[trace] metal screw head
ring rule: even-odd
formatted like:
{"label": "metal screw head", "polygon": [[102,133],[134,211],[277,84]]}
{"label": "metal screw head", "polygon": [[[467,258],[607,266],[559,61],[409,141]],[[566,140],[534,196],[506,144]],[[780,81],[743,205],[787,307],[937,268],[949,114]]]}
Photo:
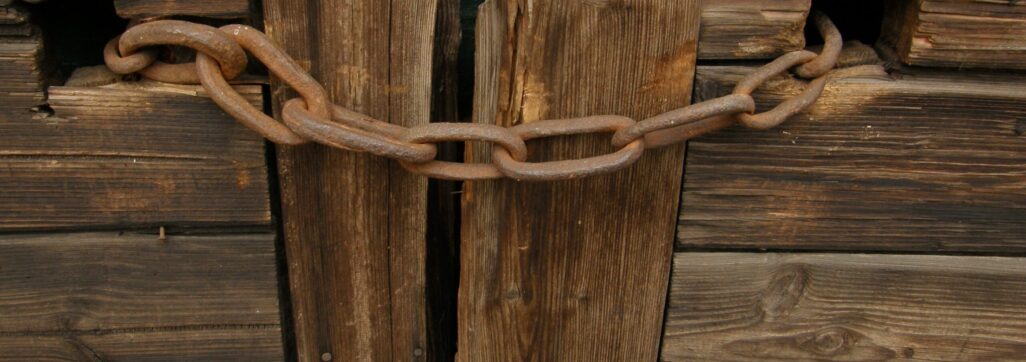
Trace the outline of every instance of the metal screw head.
{"label": "metal screw head", "polygon": [[326,352],[321,355],[321,361],[326,362],[330,361],[334,358],[333,357],[331,353]]}

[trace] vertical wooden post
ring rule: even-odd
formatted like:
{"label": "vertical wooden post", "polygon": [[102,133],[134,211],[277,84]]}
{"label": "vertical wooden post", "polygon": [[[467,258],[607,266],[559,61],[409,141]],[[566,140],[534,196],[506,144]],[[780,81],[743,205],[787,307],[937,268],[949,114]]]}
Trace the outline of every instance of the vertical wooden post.
{"label": "vertical wooden post", "polygon": [[[428,356],[424,278],[427,179],[403,172],[397,164],[382,158],[313,145],[278,148],[285,243],[299,360],[423,360]],[[371,0],[315,1],[264,0],[266,31],[319,80],[336,103],[393,123],[409,126],[429,122],[432,97],[432,60],[438,2],[448,0],[408,2]],[[272,88],[276,107],[287,98],[284,86],[277,84]]]}
{"label": "vertical wooden post", "polygon": [[[524,360],[656,360],[669,272],[684,153],[684,145],[646,153],[636,166],[617,174],[580,180],[544,183],[468,182],[465,187],[459,304],[459,359],[465,361]],[[596,114],[621,114],[639,119],[688,104],[695,66],[699,0],[535,1],[491,0],[483,4],[478,16],[475,103],[475,121],[507,126],[544,119],[573,117]],[[608,136],[591,138],[547,139],[529,143],[533,160],[550,160],[612,152]],[[467,158],[482,162],[490,155],[481,148],[471,148]]]}

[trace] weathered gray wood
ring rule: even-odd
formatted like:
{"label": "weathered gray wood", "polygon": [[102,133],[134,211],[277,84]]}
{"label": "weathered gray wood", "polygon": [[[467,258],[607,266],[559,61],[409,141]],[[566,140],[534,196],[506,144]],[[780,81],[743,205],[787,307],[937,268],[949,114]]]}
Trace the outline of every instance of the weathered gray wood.
{"label": "weathered gray wood", "polygon": [[[270,216],[264,143],[262,138],[226,115],[203,94],[199,86],[177,86],[149,83],[123,83],[114,86],[89,88],[50,87],[49,102],[54,114],[25,112],[4,115],[0,127],[0,189],[7,191],[0,194],[0,229],[12,230],[126,226],[167,225],[175,226],[270,225]],[[239,86],[239,90],[255,105],[262,105],[260,86]]]}
{"label": "weathered gray wood", "polygon": [[1026,258],[834,254],[688,253],[675,254],[662,358],[667,361],[863,361],[917,360],[922,361],[1002,361],[1021,360],[1026,352]]}
{"label": "weathered gray wood", "polygon": [[[397,163],[376,156],[314,145],[278,148],[285,239],[299,360],[318,360],[327,355],[339,360],[424,360],[434,358],[428,349],[425,285],[425,262],[428,180],[402,170]],[[372,0],[316,1],[264,0],[266,31],[324,85],[336,104],[403,126],[426,124],[431,120],[432,100],[437,91],[433,82],[436,17],[441,1],[388,1]],[[281,83],[273,85],[276,107],[290,95]]]}
{"label": "weathered gray wood", "polygon": [[163,242],[154,234],[108,232],[58,234],[0,234],[0,352],[0,359],[34,356],[71,356],[77,353],[94,353],[102,359],[176,358],[230,356],[259,356],[263,359],[279,359],[282,355],[277,294],[277,280],[273,234],[200,236],[170,235]]}
{"label": "weathered gray wood", "polygon": [[[648,151],[634,167],[611,175],[560,182],[465,182],[459,301],[458,361],[521,360],[655,360],[657,356],[677,203],[674,193],[678,192],[684,147]],[[569,2],[558,0],[524,2],[492,0],[483,4],[478,17],[475,88],[475,122],[508,126],[542,120],[600,114],[618,114],[641,118],[684,106],[690,97],[700,10],[699,1],[651,0]],[[611,152],[608,135],[548,139],[530,142],[531,161],[570,159]],[[468,146],[467,160],[487,162],[491,152],[488,146]]]}
{"label": "weathered gray wood", "polygon": [[[1008,74],[980,75],[965,73],[901,73],[899,80],[892,80],[879,69],[849,78],[832,80],[819,100],[810,110],[767,132],[736,127],[689,142],[678,234],[679,246],[711,248],[790,248],[842,250],[888,250],[1026,252],[1026,165],[1023,161],[1026,150],[1026,78]],[[712,66],[699,68],[696,80],[698,101],[728,93],[739,78],[754,68]],[[762,110],[803,88],[794,80],[777,78],[756,95]]]}
{"label": "weathered gray wood", "polygon": [[745,59],[772,58],[787,52],[801,49],[806,45],[803,31],[812,0],[702,0],[701,26],[698,47],[698,58],[703,60],[714,59]]}
{"label": "weathered gray wood", "polygon": [[1026,2],[1015,1],[965,0],[898,0],[888,1],[881,40],[884,46],[893,47],[904,62],[914,65],[968,68],[1001,68],[1026,69]]}
{"label": "weathered gray wood", "polygon": [[118,15],[124,18],[138,18],[158,16],[188,15],[217,18],[249,18],[252,10],[251,0],[124,0],[114,0],[114,5]]}

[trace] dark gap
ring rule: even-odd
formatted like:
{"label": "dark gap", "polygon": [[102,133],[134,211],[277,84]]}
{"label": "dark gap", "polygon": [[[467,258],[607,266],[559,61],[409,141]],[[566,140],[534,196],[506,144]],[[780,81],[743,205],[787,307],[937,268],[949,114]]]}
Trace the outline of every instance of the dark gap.
{"label": "dark gap", "polygon": [[[812,11],[818,10],[825,13],[839,29],[845,41],[856,40],[868,45],[874,45],[880,36],[886,0],[847,1],[825,0],[816,0],[812,2]],[[822,44],[822,38],[818,33],[815,27],[810,25],[805,27],[806,44]]]}
{"label": "dark gap", "polygon": [[[282,218],[281,197],[278,179],[276,146],[270,142],[265,142],[265,158],[267,166],[267,182],[269,189],[270,208],[272,215],[272,227],[275,233],[275,261],[278,290],[279,312],[282,335],[283,354],[286,361],[298,361],[298,354],[295,337],[294,318],[292,312],[292,307],[290,283],[284,232]],[[273,114],[271,106],[273,101],[269,85],[264,84],[262,93],[263,97],[264,113]]]}
{"label": "dark gap", "polygon": [[108,41],[123,31],[128,21],[117,16],[111,0],[78,0],[74,1],[49,1],[38,4],[25,4],[32,15],[32,22],[42,30],[46,62],[50,72],[47,81],[49,85],[63,84],[74,69],[103,64],[102,49]]}

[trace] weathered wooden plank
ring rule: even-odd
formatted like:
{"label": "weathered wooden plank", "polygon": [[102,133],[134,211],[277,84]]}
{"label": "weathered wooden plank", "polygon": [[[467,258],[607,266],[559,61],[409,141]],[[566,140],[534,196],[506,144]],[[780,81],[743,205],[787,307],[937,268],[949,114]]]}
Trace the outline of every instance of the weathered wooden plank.
{"label": "weathered wooden plank", "polygon": [[701,24],[698,48],[698,59],[747,59],[772,58],[790,51],[803,49],[805,42],[803,30],[811,5],[811,0],[702,0]]}
{"label": "weathered wooden plank", "polygon": [[171,235],[164,241],[159,241],[157,235],[115,232],[57,234],[0,234],[0,264],[4,270],[0,277],[0,333],[12,333],[150,328],[214,325],[269,325],[278,323],[277,296],[273,234],[258,234],[199,236]]}
{"label": "weathered wooden plank", "polygon": [[268,357],[281,355],[274,234],[198,236],[171,235],[163,242],[154,234],[109,232],[58,234],[0,234],[0,349],[5,359],[18,351],[65,354],[77,351],[94,351],[101,356],[124,357],[211,355],[233,351],[240,355],[258,354]]}
{"label": "weathered wooden plank", "polygon": [[[283,201],[283,218],[299,359],[316,360],[328,357],[345,360],[428,360],[426,299],[424,285],[428,179],[411,175],[385,158],[315,146],[277,148]],[[282,0],[264,0],[267,32],[324,84],[332,100],[341,105],[393,123],[409,126],[428,123],[431,115],[433,60],[437,9],[440,1],[421,2],[362,0],[297,2]],[[276,106],[286,99],[285,86],[275,85]]]}
{"label": "weathered wooden plank", "polygon": [[[1023,162],[1026,146],[1022,135],[1026,125],[1026,86],[1023,80],[1008,74],[990,77],[962,73],[925,75],[901,74],[902,79],[892,80],[878,70],[874,74],[832,80],[818,102],[810,110],[769,131],[756,131],[737,127],[690,141],[677,241],[684,247],[769,248],[840,250],[904,250],[1021,252],[1026,249],[1026,167]],[[706,99],[725,93],[750,67],[698,67],[696,99]],[[763,109],[802,88],[791,79],[776,79],[756,95]]]}
{"label": "weathered wooden plank", "polygon": [[217,18],[250,18],[252,4],[250,0],[219,0],[215,1],[203,0],[114,0],[114,5],[118,15],[124,18],[141,18],[157,16],[187,15]]}
{"label": "weathered wooden plank", "polygon": [[[615,174],[581,180],[535,183],[504,181],[465,183],[459,305],[458,360],[654,360],[657,356],[677,200],[666,195],[678,192],[682,166],[683,146],[648,152],[633,168]],[[698,1],[662,1],[640,0],[609,2],[535,1],[531,3],[492,0],[484,4],[478,15],[475,105],[475,122],[507,126],[544,119],[603,114],[621,114],[640,118],[686,105],[690,96],[700,9]],[[539,140],[530,144],[532,161],[564,159],[611,152],[607,136]],[[467,159],[484,163],[491,153],[481,145],[471,148]]]}
{"label": "weathered wooden plank", "polygon": [[855,361],[912,360],[931,361],[979,361],[1020,360],[1026,352],[1026,258],[836,254],[688,253],[675,254],[662,359],[669,361],[709,361],[822,360]]}
{"label": "weathered wooden plank", "polygon": [[[199,86],[183,87],[149,83],[123,83],[107,87],[50,87],[48,102],[54,113],[6,114],[0,125],[0,188],[8,191],[0,195],[0,229],[10,230],[159,225],[188,226],[233,225],[270,225],[270,216],[264,143],[260,136],[234,121],[203,95]],[[239,86],[239,90],[255,105],[262,104],[260,86]]]}
{"label": "weathered wooden plank", "polygon": [[62,332],[51,335],[0,335],[0,361],[220,361],[230,360],[251,361],[283,361],[280,329],[276,326],[192,330],[184,329],[145,331],[134,331],[66,333]]}
{"label": "weathered wooden plank", "polygon": [[[37,32],[27,36],[0,36],[0,120],[5,120],[18,115],[31,115],[31,109],[45,103],[43,79],[44,69],[42,36]],[[21,25],[9,25],[16,28]]]}
{"label": "weathered wooden plank", "polygon": [[968,68],[999,68],[1026,69],[1026,2],[1013,1],[963,0],[902,0],[888,2],[881,39],[883,46],[893,47],[904,62],[914,65]]}

